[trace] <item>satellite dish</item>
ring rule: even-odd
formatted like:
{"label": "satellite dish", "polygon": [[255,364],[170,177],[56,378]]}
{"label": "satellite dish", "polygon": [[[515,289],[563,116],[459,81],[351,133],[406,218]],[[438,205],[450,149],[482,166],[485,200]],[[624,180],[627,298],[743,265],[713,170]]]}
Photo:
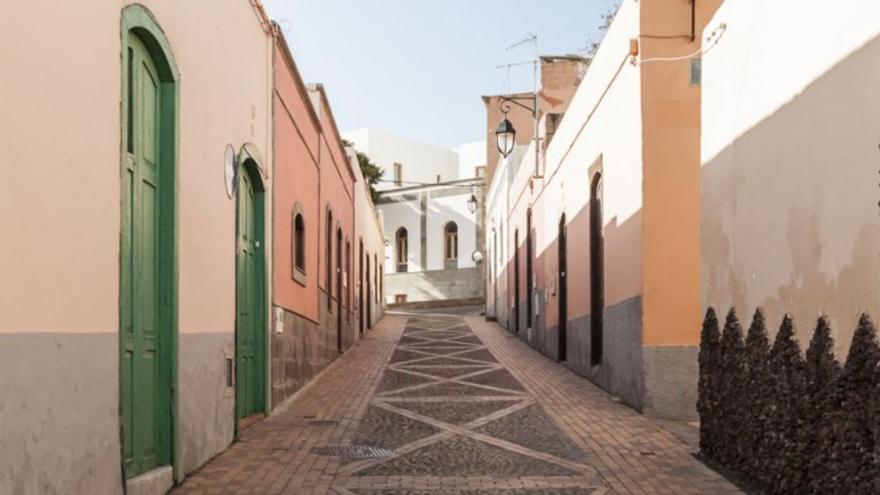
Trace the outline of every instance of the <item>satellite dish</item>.
{"label": "satellite dish", "polygon": [[227,144],[224,158],[225,184],[227,195],[230,199],[234,197],[235,193],[237,178],[237,161],[234,147],[230,144]]}

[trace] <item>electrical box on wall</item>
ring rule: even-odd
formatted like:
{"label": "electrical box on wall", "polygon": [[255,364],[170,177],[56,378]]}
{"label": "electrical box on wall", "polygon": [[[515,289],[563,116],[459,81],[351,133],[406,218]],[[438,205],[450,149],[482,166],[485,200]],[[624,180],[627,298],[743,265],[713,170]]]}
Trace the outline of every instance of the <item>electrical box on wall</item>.
{"label": "electrical box on wall", "polygon": [[276,306],[275,311],[275,334],[279,334],[283,333],[283,309]]}

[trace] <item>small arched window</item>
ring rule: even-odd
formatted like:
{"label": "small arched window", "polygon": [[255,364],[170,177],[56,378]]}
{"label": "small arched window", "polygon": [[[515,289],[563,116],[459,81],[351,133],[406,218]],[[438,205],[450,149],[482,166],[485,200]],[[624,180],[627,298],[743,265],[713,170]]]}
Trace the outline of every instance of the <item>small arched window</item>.
{"label": "small arched window", "polygon": [[407,260],[408,262],[408,233],[406,228],[402,227],[398,229],[395,237],[396,241],[395,246],[395,251],[397,266],[397,273],[408,272]]}
{"label": "small arched window", "polygon": [[444,264],[446,268],[457,268],[458,250],[458,230],[456,222],[448,222],[444,228]]}
{"label": "small arched window", "polygon": [[304,217],[300,204],[294,206],[293,214],[292,237],[292,278],[298,282],[305,284],[306,266],[306,234]]}

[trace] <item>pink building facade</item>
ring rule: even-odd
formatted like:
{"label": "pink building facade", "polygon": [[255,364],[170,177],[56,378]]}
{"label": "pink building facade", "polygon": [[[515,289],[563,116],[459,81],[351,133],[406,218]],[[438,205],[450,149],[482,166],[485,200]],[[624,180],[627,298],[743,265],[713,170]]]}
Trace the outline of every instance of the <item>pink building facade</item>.
{"label": "pink building facade", "polygon": [[369,287],[361,281],[376,273],[363,260],[376,250],[368,240],[365,251],[363,237],[382,239],[381,226],[374,219],[372,204],[362,203],[362,207],[371,210],[359,216],[365,223],[358,239],[356,235],[356,192],[365,186],[356,161],[344,147],[335,123],[326,93],[321,85],[307,85],[303,82],[282,34],[275,29],[275,87],[273,92],[275,173],[277,177],[274,194],[274,240],[272,366],[272,400],[276,405],[289,397],[352,345],[376,320],[373,316],[382,314],[375,306],[361,313],[361,300],[372,299],[377,292],[376,279]]}

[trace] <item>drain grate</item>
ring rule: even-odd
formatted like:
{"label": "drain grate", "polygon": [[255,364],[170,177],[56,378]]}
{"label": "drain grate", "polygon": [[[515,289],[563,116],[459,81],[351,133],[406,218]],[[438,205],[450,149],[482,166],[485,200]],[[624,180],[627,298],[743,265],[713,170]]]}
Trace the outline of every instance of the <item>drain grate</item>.
{"label": "drain grate", "polygon": [[393,452],[392,450],[362,445],[343,445],[341,446],[325,446],[312,448],[311,452],[319,455],[332,456],[347,459],[371,459],[382,458],[390,456]]}

